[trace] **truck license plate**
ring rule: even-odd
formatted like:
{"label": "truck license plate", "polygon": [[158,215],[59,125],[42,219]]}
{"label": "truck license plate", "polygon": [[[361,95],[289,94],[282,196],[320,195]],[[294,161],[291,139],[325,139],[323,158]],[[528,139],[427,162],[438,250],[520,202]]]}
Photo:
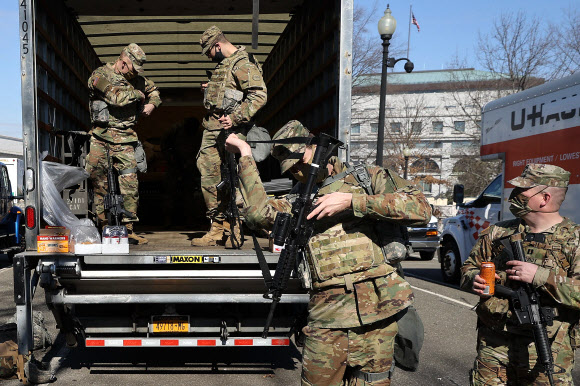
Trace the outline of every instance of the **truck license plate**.
{"label": "truck license plate", "polygon": [[151,325],[153,333],[189,333],[189,320],[187,316],[153,316]]}

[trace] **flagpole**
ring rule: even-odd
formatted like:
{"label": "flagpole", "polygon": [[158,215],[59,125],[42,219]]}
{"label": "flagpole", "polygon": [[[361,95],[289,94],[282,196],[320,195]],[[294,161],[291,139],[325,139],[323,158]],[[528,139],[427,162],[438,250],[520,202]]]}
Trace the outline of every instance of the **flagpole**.
{"label": "flagpole", "polygon": [[407,58],[409,58],[410,46],[410,35],[411,27],[412,9],[412,5],[410,5],[409,23],[408,30],[408,41],[407,54]]}

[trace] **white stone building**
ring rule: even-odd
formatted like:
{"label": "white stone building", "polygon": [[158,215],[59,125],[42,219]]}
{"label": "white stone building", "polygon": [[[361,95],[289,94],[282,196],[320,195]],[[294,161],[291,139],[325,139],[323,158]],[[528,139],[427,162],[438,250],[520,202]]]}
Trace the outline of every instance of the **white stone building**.
{"label": "white stone building", "polygon": [[[388,73],[385,119],[384,166],[393,168],[403,176],[404,172],[403,148],[409,148],[408,174],[424,191],[427,196],[437,200],[445,198],[450,187],[456,182],[454,168],[457,162],[466,156],[479,157],[480,119],[481,108],[488,102],[509,93],[507,89],[500,90],[501,81],[489,73],[472,69],[459,70],[419,71],[411,73]],[[380,74],[371,74],[359,77],[353,90],[352,121],[350,136],[349,160],[375,163],[377,145],[379,106]]]}

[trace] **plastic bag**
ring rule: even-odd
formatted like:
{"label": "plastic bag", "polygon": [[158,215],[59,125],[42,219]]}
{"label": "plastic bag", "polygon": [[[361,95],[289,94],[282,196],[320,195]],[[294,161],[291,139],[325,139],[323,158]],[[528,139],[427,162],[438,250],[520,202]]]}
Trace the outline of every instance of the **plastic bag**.
{"label": "plastic bag", "polygon": [[46,161],[41,161],[42,172],[41,174],[43,218],[49,225],[56,226],[63,226],[71,230],[71,237],[75,242],[88,244],[93,243],[100,243],[100,237],[97,229],[90,219],[79,219],[72,213],[60,194],[63,189],[77,184],[90,176],[83,168],[70,166]]}

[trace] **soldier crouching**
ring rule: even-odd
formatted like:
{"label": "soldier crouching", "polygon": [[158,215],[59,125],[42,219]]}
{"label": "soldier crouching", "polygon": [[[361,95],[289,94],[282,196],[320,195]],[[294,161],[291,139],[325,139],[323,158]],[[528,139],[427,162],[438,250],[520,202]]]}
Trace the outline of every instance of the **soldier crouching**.
{"label": "soldier crouching", "polygon": [[[431,208],[421,192],[391,171],[376,167],[366,167],[373,194],[368,194],[352,173],[342,173],[350,169],[334,156],[318,178],[317,207],[307,216],[314,221],[314,236],[309,240],[307,256],[313,280],[309,306],[308,324],[303,330],[306,337],[303,355],[302,385],[341,385],[345,380],[352,384],[389,385],[394,366],[393,356],[395,336],[398,330],[396,320],[398,314],[412,304],[414,296],[409,284],[398,275],[394,267],[405,255],[401,226],[425,224],[431,216]],[[233,134],[226,140],[226,150],[242,154],[239,163],[240,189],[245,202],[247,223],[250,227],[271,230],[277,212],[290,212],[295,195],[291,194],[283,198],[269,198],[264,189],[248,144]],[[282,174],[289,170],[300,183],[305,183],[314,154],[314,147],[294,144],[273,147],[272,155],[280,161]],[[275,134],[274,139],[310,136],[309,131],[297,121],[291,121]]]}

